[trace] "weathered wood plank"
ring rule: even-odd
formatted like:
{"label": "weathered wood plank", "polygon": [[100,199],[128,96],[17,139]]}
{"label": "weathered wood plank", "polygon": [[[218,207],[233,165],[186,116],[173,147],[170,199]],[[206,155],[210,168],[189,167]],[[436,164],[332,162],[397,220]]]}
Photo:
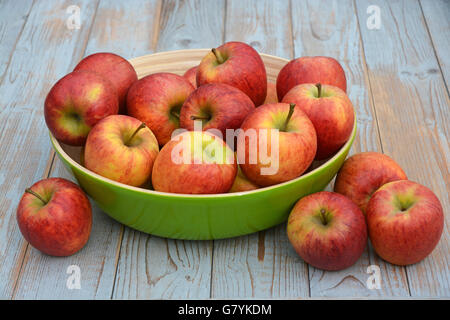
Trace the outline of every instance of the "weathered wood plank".
{"label": "weathered wood plank", "polygon": [[4,1],[0,2],[0,80],[2,79],[5,71],[10,61],[11,55],[14,50],[17,41],[22,31],[33,3],[33,0],[27,0],[22,2],[12,1]]}
{"label": "weathered wood plank", "polygon": [[0,249],[0,298],[10,298],[13,292],[27,245],[20,234],[15,218],[16,206],[25,188],[41,178],[48,165],[50,145],[43,117],[43,102],[46,94],[54,82],[68,70],[72,59],[79,59],[84,49],[83,44],[88,35],[93,14],[96,7],[96,1],[80,1],[79,5],[84,15],[81,29],[68,30],[65,23],[68,16],[64,10],[73,3],[69,1],[62,1],[57,4],[45,1],[40,1],[35,3],[21,34],[4,75],[0,90],[0,102],[2,109],[0,116],[0,154],[9,156],[0,158],[1,173],[0,178],[0,191],[3,196],[0,199],[0,242],[3,244]]}
{"label": "weathered wood plank", "polygon": [[[109,299],[112,294],[124,227],[111,219],[92,202],[93,211],[93,227],[90,240],[84,249],[71,257],[63,258],[54,258],[45,256],[34,250],[28,250],[22,270],[21,279],[17,289],[16,298],[83,299]],[[154,23],[152,20],[139,18],[137,14],[147,17],[155,12],[159,12],[159,1],[143,1],[139,0],[125,3],[121,1],[106,1],[102,0],[99,4],[84,55],[102,51],[114,52],[125,57],[131,57],[135,54],[140,55],[147,54],[153,45],[152,38],[147,35],[152,29]],[[66,280],[70,275],[66,274],[67,266],[76,265],[80,267],[81,277],[81,290],[69,290],[66,285]],[[57,157],[52,169],[52,176],[72,177],[65,170]]]}
{"label": "weathered wood plank", "polygon": [[[432,189],[441,201],[445,212],[449,212],[449,171],[450,155],[448,142],[450,138],[448,123],[450,123],[449,100],[418,1],[383,1],[357,1],[356,4],[365,56],[380,132],[384,152],[390,155],[402,165],[410,180],[416,181]],[[447,214],[443,235],[439,244],[432,254],[421,262],[406,268],[411,296],[450,296],[450,280],[449,259],[450,255],[449,230],[450,219]],[[369,29],[364,26],[367,17],[366,8],[370,5],[379,5],[382,25],[380,29]]]}
{"label": "weathered wood plank", "polygon": [[440,67],[440,69],[443,74],[445,82],[446,82],[447,90],[450,83],[450,40],[450,2],[447,0],[420,0],[420,3],[425,20],[429,35],[431,38],[432,42]]}
{"label": "weathered wood plank", "polygon": [[[307,265],[298,257],[290,245],[286,235],[285,223],[271,229],[246,236],[223,240],[214,241],[213,273],[211,293],[212,298],[285,298],[307,297],[309,293],[309,286]],[[258,51],[287,58],[292,58],[292,36],[289,1],[238,1],[227,1],[225,41],[237,40],[246,42],[255,47]]]}
{"label": "weathered wood plank", "polygon": [[[357,116],[358,133],[351,151],[351,154],[369,150],[381,151],[377,127],[376,115],[370,100],[370,88],[365,67],[364,58],[358,30],[358,22],[355,14],[353,1],[319,1],[308,1],[302,2],[292,1],[292,9],[294,36],[295,57],[324,55],[334,57],[340,62],[346,72],[347,80],[347,92],[356,110]],[[384,295],[389,296],[408,296],[408,287],[404,269],[387,265],[383,262],[375,259],[369,247],[353,267],[337,272],[325,272],[312,267],[309,268],[311,297],[374,296]],[[372,264],[380,265],[382,278],[382,290],[369,290],[365,284],[368,278],[367,267]],[[330,186],[327,190],[332,190]]]}
{"label": "weathered wood plank", "polygon": [[[147,235],[129,228],[125,228],[113,297],[117,299],[147,299],[162,298],[173,299],[208,298],[210,294],[210,285],[212,250],[212,241],[176,241]],[[164,1],[161,8],[160,27],[158,34],[157,51],[164,51],[178,49],[209,47],[219,44],[223,35],[223,19],[224,1]]]}

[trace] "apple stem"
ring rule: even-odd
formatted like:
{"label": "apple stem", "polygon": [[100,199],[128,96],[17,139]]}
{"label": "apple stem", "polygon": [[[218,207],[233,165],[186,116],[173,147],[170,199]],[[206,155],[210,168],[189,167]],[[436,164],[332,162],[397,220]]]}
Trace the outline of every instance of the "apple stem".
{"label": "apple stem", "polygon": [[189,118],[192,120],[209,120],[210,118],[211,117],[194,116],[194,115]]}
{"label": "apple stem", "polygon": [[176,117],[178,120],[180,116],[178,112],[174,111],[172,111],[170,112],[172,116]]}
{"label": "apple stem", "polygon": [[294,103],[290,103],[288,116],[287,117],[284,124],[283,129],[281,131],[285,132],[287,128],[289,122],[292,116],[294,111],[295,105]]}
{"label": "apple stem", "polygon": [[326,210],[323,208],[320,210],[321,220],[323,224],[323,225],[327,225],[328,221],[327,223]]}
{"label": "apple stem", "polygon": [[131,136],[127,141],[125,144],[125,145],[129,146],[129,144],[133,139],[138,132],[145,127],[146,127],[145,123],[142,122],[139,127],[135,130]]}
{"label": "apple stem", "polygon": [[321,83],[317,83],[316,86],[318,90],[318,98],[322,97],[321,96],[321,91],[322,87]]}
{"label": "apple stem", "polygon": [[46,201],[38,194],[32,190],[30,189],[32,188],[28,188],[24,191],[27,193],[31,194],[40,200],[45,204],[43,205],[47,204],[47,201]]}
{"label": "apple stem", "polygon": [[219,64],[222,64],[224,62],[223,58],[220,53],[221,52],[219,52],[214,48],[213,47],[212,51],[216,58]]}

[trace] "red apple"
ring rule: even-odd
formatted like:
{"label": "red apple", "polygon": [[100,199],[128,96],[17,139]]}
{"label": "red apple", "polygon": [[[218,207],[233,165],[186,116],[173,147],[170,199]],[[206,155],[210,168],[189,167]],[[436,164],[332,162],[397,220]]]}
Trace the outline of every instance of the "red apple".
{"label": "red apple", "polygon": [[158,191],[189,194],[206,194],[223,193],[228,192],[232,185],[237,172],[237,165],[235,161],[233,152],[221,138],[207,132],[197,131],[187,131],[176,136],[162,148],[156,160],[153,168],[152,179],[154,189]]}
{"label": "red apple", "polygon": [[277,96],[276,85],[275,83],[269,81],[267,84],[267,93],[265,101],[262,103],[265,104],[278,103],[279,101]]}
{"label": "red apple", "polygon": [[255,106],[261,105],[265,101],[267,90],[267,79],[265,67],[263,62],[257,51],[247,44],[240,42],[228,42],[214,49],[203,58],[197,70],[197,86],[209,83],[222,83],[230,85],[239,89],[249,96]]}
{"label": "red apple", "polygon": [[328,85],[323,85],[319,84],[303,84],[293,87],[284,97],[282,102],[289,103],[294,103],[304,111],[313,123],[317,134],[317,153],[315,159],[320,160],[327,159],[336,153],[345,143],[349,138],[353,129],[354,123],[354,110],[351,102],[343,90],[336,87]]}
{"label": "red apple", "polygon": [[70,181],[60,178],[48,178],[37,182],[31,187],[26,190],[20,201],[17,211],[17,221],[21,232],[25,239],[35,248],[46,254],[54,256],[69,256],[75,253],[85,246],[88,240],[90,235],[92,223],[92,215],[91,206],[88,199],[84,193],[77,185]]}
{"label": "red apple", "polygon": [[123,115],[112,115],[99,122],[91,131],[88,136],[85,147],[84,158],[84,164],[86,168],[100,175],[122,183],[134,186],[140,186],[150,180],[154,162],[159,151],[158,143],[152,131],[148,128],[140,121],[134,118]]}
{"label": "red apple", "polygon": [[236,177],[230,190],[229,191],[230,193],[235,192],[241,192],[254,190],[259,188],[259,186],[252,182],[245,176],[240,168],[239,164],[238,167],[238,171]]}
{"label": "red apple", "polygon": [[170,140],[173,131],[179,127],[179,114],[181,107],[187,98],[195,89],[186,78],[172,73],[155,73],[147,76],[135,82],[129,90],[127,98],[127,103],[128,115],[136,118],[144,122],[152,131],[155,135],[158,141],[161,147]]}
{"label": "red apple", "polygon": [[85,71],[74,71],[61,79],[52,87],[45,100],[44,113],[47,126],[56,139],[66,144],[78,146],[83,145],[90,130],[96,123],[105,117],[113,114],[117,114],[118,110],[118,97],[116,91],[111,83],[96,73]]}
{"label": "red apple", "polygon": [[135,71],[132,65],[127,60],[120,56],[112,53],[104,52],[92,54],[86,57],[78,63],[74,70],[84,70],[96,72],[111,82],[114,86],[116,88],[119,100],[119,113],[126,113],[126,98],[128,90],[133,83],[138,79]]}
{"label": "red apple", "polygon": [[361,210],[365,213],[367,204],[370,198],[375,191],[383,185],[389,182],[399,180],[406,180],[407,176],[402,169],[396,162],[386,155],[375,152],[363,152],[352,156],[346,160],[337,175],[334,187],[335,192],[345,195],[357,204]]}
{"label": "red apple", "polygon": [[362,254],[367,244],[367,229],[364,216],[359,208],[349,199],[339,194],[324,191],[307,196],[299,200],[292,210],[289,216],[287,226],[287,232],[288,238],[295,250],[303,260],[317,268],[325,270],[341,270],[351,266],[357,261]]}
{"label": "red apple", "polygon": [[307,169],[314,159],[317,147],[317,138],[313,124],[304,112],[293,104],[277,103],[263,105],[255,109],[244,121],[241,127],[242,131],[238,135],[237,149],[239,162],[242,170],[249,180],[261,186],[267,186],[287,181],[298,177]]}
{"label": "red apple", "polygon": [[434,193],[426,187],[414,182],[406,180],[401,180],[388,183],[384,185],[373,194],[367,206],[366,216],[370,238],[375,251],[383,259],[395,265],[409,265],[419,262],[429,255],[437,245],[443,231],[444,217],[442,205]]}
{"label": "red apple", "polygon": [[226,129],[238,129],[247,115],[256,108],[249,97],[237,88],[224,84],[205,84],[194,91],[187,99],[181,108],[180,117],[180,127],[192,131],[194,130],[194,122],[197,120],[202,122],[204,131],[211,129],[217,129],[221,131],[223,140],[226,136]]}
{"label": "red apple", "polygon": [[196,74],[197,72],[198,66],[194,66],[186,71],[183,76],[184,77],[189,80],[189,81],[195,89],[196,88],[197,88],[196,78]]}
{"label": "red apple", "polygon": [[306,83],[319,83],[336,86],[346,92],[346,80],[345,73],[338,61],[330,57],[317,56],[313,57],[303,57],[292,60],[282,68],[277,77],[277,89],[278,97],[281,101],[287,92],[296,85]]}

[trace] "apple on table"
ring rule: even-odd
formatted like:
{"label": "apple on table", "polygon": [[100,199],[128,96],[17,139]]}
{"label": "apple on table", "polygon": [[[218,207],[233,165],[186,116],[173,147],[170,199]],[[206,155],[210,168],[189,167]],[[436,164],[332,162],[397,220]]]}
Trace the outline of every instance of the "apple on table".
{"label": "apple on table", "polygon": [[344,196],[336,193],[323,191],[306,196],[298,201],[289,215],[287,226],[288,239],[299,256],[314,267],[325,270],[342,270],[354,264],[362,254],[367,244],[367,228],[364,216],[360,209],[350,200]]}
{"label": "apple on table", "polygon": [[27,189],[21,199],[18,206],[16,216],[20,231],[26,240],[35,248],[46,254],[54,256],[69,256],[75,253],[85,246],[88,240],[90,235],[92,224],[92,212],[90,202],[82,190],[74,183],[65,179],[59,178],[48,178],[37,182]]}
{"label": "apple on table", "polygon": [[386,183],[374,193],[367,206],[366,215],[370,239],[376,253],[383,259],[395,265],[408,265],[416,263],[427,257],[434,249],[438,243],[443,232],[444,216],[442,205],[436,195],[428,188],[412,181],[403,180]]}
{"label": "apple on table", "polygon": [[259,106],[264,102],[267,92],[267,78],[265,66],[258,52],[250,46],[242,42],[228,42],[214,49],[203,58],[198,67],[197,72],[197,87],[209,83],[222,83],[230,85],[237,88],[246,94],[253,102],[255,106]]}
{"label": "apple on table", "polygon": [[100,175],[125,184],[135,186],[140,186],[149,181],[150,182],[153,165],[159,151],[158,142],[151,130],[141,121],[132,117],[124,115],[112,115],[99,122],[90,132],[87,139],[84,152],[84,164],[86,168]]}
{"label": "apple on table", "polygon": [[47,126],[55,138],[61,142],[70,145],[77,146],[81,146],[85,143],[88,133],[97,122],[109,115],[117,114],[119,108],[117,92],[111,82],[94,72],[84,71],[80,70],[71,72],[59,80],[50,90],[45,100],[44,107],[44,115]]}

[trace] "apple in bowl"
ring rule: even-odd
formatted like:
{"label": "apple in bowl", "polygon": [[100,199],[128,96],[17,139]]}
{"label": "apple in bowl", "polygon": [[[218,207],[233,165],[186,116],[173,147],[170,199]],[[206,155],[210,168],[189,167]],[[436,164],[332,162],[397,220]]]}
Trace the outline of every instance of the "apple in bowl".
{"label": "apple in bowl", "polygon": [[406,180],[400,180],[386,183],[374,193],[367,206],[366,215],[370,239],[376,253],[383,259],[395,265],[409,265],[421,261],[431,253],[438,243],[443,232],[444,216],[442,205],[436,195],[426,187],[414,182]]}
{"label": "apple in bowl", "polygon": [[331,57],[317,56],[312,57],[302,57],[292,60],[281,69],[278,75],[276,84],[277,88],[278,99],[282,100],[287,92],[297,85],[307,83],[319,83],[336,86],[345,92],[347,87],[345,73],[338,61]]}
{"label": "apple in bowl", "polygon": [[197,72],[198,66],[195,66],[190,68],[183,74],[183,78],[184,77],[191,83],[194,88],[197,88],[196,78],[196,74]]}
{"label": "apple in bowl", "polygon": [[82,71],[73,71],[62,78],[51,88],[45,100],[44,107],[44,114],[46,123],[49,129],[56,139],[68,145],[79,146],[83,145],[91,128],[100,120],[110,115],[117,114],[119,107],[117,93],[111,82],[94,72]]}
{"label": "apple in bowl", "polygon": [[156,73],[147,76],[135,82],[129,90],[127,97],[127,105],[128,115],[137,118],[146,124],[156,136],[160,146],[164,145],[171,139],[173,131],[179,128],[179,120],[181,107],[190,94],[194,91],[194,88],[186,78],[172,73]]}
{"label": "apple in bowl", "polygon": [[315,267],[325,270],[340,270],[349,267],[355,263],[362,254],[367,244],[367,228],[364,216],[359,208],[349,199],[339,194],[330,192],[323,191],[305,197],[299,200],[292,210],[289,216],[287,226],[287,232],[288,238],[297,253],[308,263]]}
{"label": "apple in bowl", "polygon": [[125,59],[117,54],[106,52],[101,52],[99,53],[95,53],[88,56],[81,60],[74,69],[74,71],[79,70],[85,70],[95,72],[111,82],[117,91],[119,102],[119,113],[126,113],[126,98],[128,90],[133,83],[138,80],[136,72],[131,64]]}
{"label": "apple in bowl", "polygon": [[208,83],[222,83],[230,85],[237,88],[246,94],[253,102],[255,106],[259,106],[264,102],[267,92],[267,78],[265,66],[258,52],[250,46],[242,42],[228,42],[220,46],[211,50],[202,60],[197,70],[197,86],[201,86]]}
{"label": "apple in bowl", "polygon": [[250,180],[260,186],[269,186],[297,178],[308,168],[314,159],[317,148],[317,136],[312,122],[302,110],[294,104],[278,103],[262,105],[249,114],[242,124],[237,140],[237,155],[240,166],[245,176]]}
{"label": "apple in bowl", "polygon": [[82,190],[74,183],[65,179],[59,178],[49,178],[38,181],[29,188],[27,188],[18,205],[16,216],[19,228],[25,239],[35,248],[46,254],[54,256],[69,256],[75,253],[85,246],[88,240],[90,235],[92,224],[92,212],[90,202]]}
{"label": "apple in bowl", "polygon": [[206,131],[186,131],[177,135],[162,148],[156,160],[153,168],[152,179],[153,186],[155,190],[165,192],[189,194],[207,194],[224,193],[228,192],[234,181],[237,171],[237,165],[235,159],[234,153],[224,141],[217,136]]}
{"label": "apple in bowl", "polygon": [[135,118],[124,115],[112,115],[99,122],[91,131],[88,136],[85,147],[84,156],[84,164],[86,168],[104,177],[132,186],[140,186],[147,182],[151,179],[151,175],[154,162],[159,151],[157,140],[150,129],[142,122]]}
{"label": "apple in bowl", "polygon": [[355,115],[353,106],[350,100],[347,96],[344,91],[335,86],[318,84],[301,84],[294,87],[284,96],[282,102],[289,103],[293,103],[300,107],[308,116],[314,125],[317,135],[317,147],[316,160],[323,160],[328,158],[335,154],[349,138],[353,128]]}

